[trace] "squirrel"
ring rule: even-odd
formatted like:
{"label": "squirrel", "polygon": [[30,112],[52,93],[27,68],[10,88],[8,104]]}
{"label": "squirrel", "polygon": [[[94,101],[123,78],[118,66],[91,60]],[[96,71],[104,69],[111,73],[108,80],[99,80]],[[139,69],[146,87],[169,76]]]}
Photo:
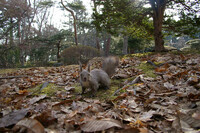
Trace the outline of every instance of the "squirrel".
{"label": "squirrel", "polygon": [[102,65],[102,69],[94,69],[90,71],[90,65],[89,63],[86,69],[82,69],[82,65],[79,61],[80,69],[80,82],[82,89],[82,93],[80,94],[84,94],[86,88],[89,88],[93,90],[92,96],[95,95],[100,85],[105,87],[105,89],[109,89],[110,85],[110,77],[114,74],[115,70],[119,63],[119,58],[117,57],[111,56],[104,59]]}

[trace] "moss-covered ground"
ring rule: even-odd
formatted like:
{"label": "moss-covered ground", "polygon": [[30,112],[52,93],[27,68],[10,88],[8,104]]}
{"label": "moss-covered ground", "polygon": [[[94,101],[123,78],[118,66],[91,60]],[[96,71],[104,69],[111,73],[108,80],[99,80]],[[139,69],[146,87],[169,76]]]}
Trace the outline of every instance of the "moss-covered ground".
{"label": "moss-covered ground", "polygon": [[155,78],[156,76],[156,74],[154,74],[154,67],[153,66],[149,64],[145,61],[146,62],[142,62],[137,68],[142,70],[142,72],[146,75],[144,76]]}
{"label": "moss-covered ground", "polygon": [[[108,89],[103,88],[105,87],[100,87],[96,93],[94,97],[95,98],[101,100],[111,100],[115,98],[117,96],[112,96],[116,90],[118,90],[120,88],[120,84],[125,81],[122,80],[112,79],[111,82],[110,88]],[[75,87],[75,94],[80,94],[82,91],[82,89],[79,83],[76,84],[75,83],[73,87]],[[86,93],[81,96],[90,98],[91,97],[93,92],[92,90],[86,89],[85,92]]]}
{"label": "moss-covered ground", "polygon": [[0,74],[3,74],[15,72],[20,69],[18,68],[15,68],[11,69],[0,69]]}
{"label": "moss-covered ground", "polygon": [[64,88],[63,88],[51,83],[47,83],[47,86],[43,88],[43,84],[40,84],[33,88],[28,89],[27,91],[31,93],[33,94],[31,95],[41,95],[46,94],[47,96],[51,96],[55,95],[57,91],[65,91]]}

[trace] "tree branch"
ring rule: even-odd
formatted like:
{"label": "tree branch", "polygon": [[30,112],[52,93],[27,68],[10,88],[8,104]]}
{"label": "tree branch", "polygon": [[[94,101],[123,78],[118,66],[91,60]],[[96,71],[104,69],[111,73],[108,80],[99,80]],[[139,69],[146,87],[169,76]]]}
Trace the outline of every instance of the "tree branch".
{"label": "tree branch", "polygon": [[71,13],[72,16],[74,20],[74,28],[75,40],[75,44],[78,45],[77,33],[76,22],[76,18],[73,11],[68,8],[64,5],[63,0],[61,0],[61,3],[64,8]]}

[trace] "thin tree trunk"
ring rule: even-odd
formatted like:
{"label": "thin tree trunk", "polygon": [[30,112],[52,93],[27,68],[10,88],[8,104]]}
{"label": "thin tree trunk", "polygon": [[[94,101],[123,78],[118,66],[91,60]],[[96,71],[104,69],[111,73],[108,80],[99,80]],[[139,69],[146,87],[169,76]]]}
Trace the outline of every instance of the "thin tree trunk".
{"label": "thin tree trunk", "polygon": [[[20,51],[20,60],[21,66],[24,66],[25,58],[24,57],[24,53],[23,46],[21,46]],[[20,45],[21,45],[21,44],[20,43]],[[22,45],[23,45],[23,44],[22,43]]]}
{"label": "thin tree trunk", "polygon": [[127,54],[128,44],[128,36],[124,36],[123,47],[123,51],[122,52],[125,56]]}
{"label": "thin tree trunk", "polygon": [[76,47],[78,44],[77,32],[76,23],[76,18],[73,11],[68,8],[64,5],[63,0],[61,0],[61,3],[64,8],[71,13],[72,16],[74,20],[74,25],[73,23],[74,27],[74,31],[75,41]]}
{"label": "thin tree trunk", "polygon": [[60,62],[60,46],[61,40],[60,40],[57,45],[57,62]]}
{"label": "thin tree trunk", "polygon": [[[99,51],[100,51],[99,37],[99,32],[97,28],[97,25],[95,25],[96,27],[96,46]],[[95,14],[99,13],[97,11],[97,9],[96,0],[91,0],[93,1],[94,9]]]}
{"label": "thin tree trunk", "polygon": [[8,44],[8,35],[6,35],[5,40],[6,38],[5,43],[6,47]]}
{"label": "thin tree trunk", "polygon": [[21,21],[19,21],[18,24],[18,44],[22,43],[21,42]]}
{"label": "thin tree trunk", "polygon": [[96,46],[98,50],[99,52],[100,50],[99,37],[99,32],[97,30],[96,32]]}
{"label": "thin tree trunk", "polygon": [[43,23],[43,22],[45,19],[45,17],[47,13],[48,7],[46,7],[45,11],[41,19],[39,27],[39,34],[41,35],[42,30],[41,32],[42,29]]}
{"label": "thin tree trunk", "polygon": [[110,47],[111,39],[111,35],[109,33],[108,36],[106,43],[105,56],[108,56],[109,55]]}
{"label": "thin tree trunk", "polygon": [[10,27],[12,27],[10,30],[9,42],[10,46],[13,46],[13,26],[12,28],[13,23],[13,19],[11,17],[10,19]]}

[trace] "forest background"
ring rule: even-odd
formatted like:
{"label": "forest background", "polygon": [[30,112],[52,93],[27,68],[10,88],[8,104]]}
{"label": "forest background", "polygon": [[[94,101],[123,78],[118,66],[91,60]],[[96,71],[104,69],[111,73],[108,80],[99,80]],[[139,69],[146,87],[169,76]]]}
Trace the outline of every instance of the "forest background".
{"label": "forest background", "polygon": [[[0,132],[31,132],[35,133],[54,132],[62,133],[69,132],[113,132],[126,133],[130,132],[143,133],[167,132],[174,133],[190,132],[199,133],[200,129],[200,54],[200,0],[87,0],[88,3],[85,5],[86,0],[0,0]],[[120,58],[113,58],[110,65],[115,59],[117,67],[114,75],[110,78],[111,82],[109,90],[101,86],[94,96],[93,88],[87,88],[84,94],[81,94],[82,90],[80,83],[81,67],[77,64],[79,60],[83,65],[89,61],[91,68],[101,69],[104,56],[114,55]],[[89,83],[97,78],[90,71],[89,76]]]}
{"label": "forest background", "polygon": [[[24,67],[41,66],[57,66],[77,63],[79,59],[86,62],[90,59],[95,56],[122,55],[136,53],[141,53],[153,51],[159,52],[168,51],[173,49],[178,50],[190,50],[194,49],[198,50],[200,47],[200,35],[199,28],[200,22],[199,18],[200,14],[200,2],[196,0],[125,0],[91,0],[87,6],[83,4],[83,0],[62,1],[42,0],[0,0],[0,67],[3,68]],[[62,11],[64,15],[60,14],[56,14],[56,20],[52,13],[53,9]],[[61,16],[60,20],[57,20],[58,16]],[[55,23],[61,20],[61,24]],[[86,9],[90,7],[91,12]]]}

